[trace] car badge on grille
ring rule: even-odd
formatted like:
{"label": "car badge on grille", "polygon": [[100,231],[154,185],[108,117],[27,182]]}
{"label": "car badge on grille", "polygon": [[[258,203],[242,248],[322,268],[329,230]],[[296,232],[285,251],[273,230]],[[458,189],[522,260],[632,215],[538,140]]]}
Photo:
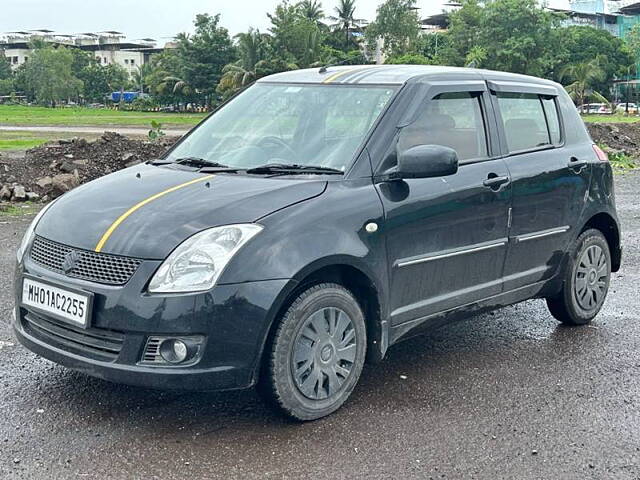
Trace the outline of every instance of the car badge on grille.
{"label": "car badge on grille", "polygon": [[77,251],[71,251],[65,255],[64,260],[62,264],[62,269],[65,274],[69,274],[76,266],[81,256]]}

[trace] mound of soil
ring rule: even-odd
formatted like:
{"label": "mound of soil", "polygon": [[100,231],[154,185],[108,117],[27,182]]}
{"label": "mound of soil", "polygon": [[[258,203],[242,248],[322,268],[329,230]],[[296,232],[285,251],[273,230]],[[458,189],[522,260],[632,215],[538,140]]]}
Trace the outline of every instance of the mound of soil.
{"label": "mound of soil", "polygon": [[640,158],[640,123],[588,123],[587,127],[595,143],[608,147],[608,150],[618,153],[623,153],[634,159]]}
{"label": "mound of soil", "polygon": [[24,200],[51,199],[78,185],[132,165],[159,157],[176,141],[178,137],[163,137],[155,142],[134,140],[113,132],[105,132],[100,138],[91,142],[78,138],[49,143],[26,151],[25,156],[13,157],[0,157],[0,201],[5,200],[19,201]]}

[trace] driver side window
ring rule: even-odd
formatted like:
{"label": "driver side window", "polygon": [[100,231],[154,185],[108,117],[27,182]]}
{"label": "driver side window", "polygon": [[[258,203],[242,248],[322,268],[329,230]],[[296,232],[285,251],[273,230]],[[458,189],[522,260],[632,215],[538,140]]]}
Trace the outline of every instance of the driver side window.
{"label": "driver side window", "polygon": [[479,96],[471,92],[440,94],[429,102],[416,120],[401,131],[398,142],[398,149],[402,151],[417,145],[439,145],[451,148],[457,152],[460,161],[487,157],[487,142],[484,121]]}

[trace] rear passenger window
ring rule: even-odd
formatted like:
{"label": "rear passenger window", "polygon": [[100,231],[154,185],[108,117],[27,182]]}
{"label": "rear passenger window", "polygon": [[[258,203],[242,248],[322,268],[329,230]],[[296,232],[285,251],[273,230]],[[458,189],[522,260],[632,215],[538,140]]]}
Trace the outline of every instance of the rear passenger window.
{"label": "rear passenger window", "polygon": [[544,99],[538,95],[532,94],[508,93],[498,93],[497,98],[509,152],[523,151],[560,143],[560,125],[554,99]]}
{"label": "rear passenger window", "polygon": [[428,103],[417,120],[403,129],[400,134],[398,145],[400,151],[419,145],[439,145],[451,148],[457,152],[459,160],[482,158],[487,156],[487,143],[484,122],[479,97],[469,92],[462,93],[448,93],[437,96]]}

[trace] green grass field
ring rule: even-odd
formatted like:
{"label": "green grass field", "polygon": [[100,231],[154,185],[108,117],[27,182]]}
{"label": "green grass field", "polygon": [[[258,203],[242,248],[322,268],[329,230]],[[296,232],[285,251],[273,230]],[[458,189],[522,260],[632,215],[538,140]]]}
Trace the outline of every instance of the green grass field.
{"label": "green grass field", "polygon": [[71,138],[75,135],[72,133],[47,133],[23,131],[0,131],[0,151],[17,150],[24,150],[35,147],[47,142],[67,138]]}
{"label": "green grass field", "polygon": [[[152,120],[159,121],[165,128],[176,127],[189,127],[199,122],[206,115],[198,113],[167,113],[145,112],[132,112],[102,109],[76,108],[50,108],[31,106],[0,105],[0,125],[23,126],[140,126],[148,127]],[[594,123],[610,123],[614,122],[627,123],[640,122],[640,116],[627,116],[620,114],[614,115],[582,115],[583,121]]]}
{"label": "green grass field", "polygon": [[0,138],[0,151],[5,150],[20,150],[32,148],[40,145],[46,142],[48,140],[38,139],[10,139],[8,140]]}
{"label": "green grass field", "polygon": [[582,115],[583,120],[587,123],[633,123],[640,122],[640,116],[625,116],[624,114],[606,115],[595,115]]}
{"label": "green grass field", "polygon": [[48,126],[53,125],[76,126],[148,126],[152,120],[161,122],[164,127],[186,127],[194,125],[203,118],[205,114],[178,113],[132,112],[103,109],[75,108],[51,108],[28,106],[0,105],[0,125],[23,126]]}

